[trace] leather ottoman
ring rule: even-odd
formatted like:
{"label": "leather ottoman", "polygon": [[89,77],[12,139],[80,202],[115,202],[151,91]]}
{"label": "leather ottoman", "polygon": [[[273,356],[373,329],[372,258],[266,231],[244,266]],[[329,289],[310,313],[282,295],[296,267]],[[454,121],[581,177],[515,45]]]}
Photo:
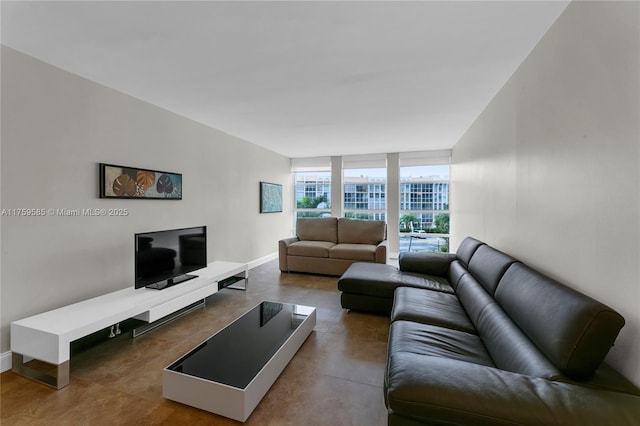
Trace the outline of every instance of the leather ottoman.
{"label": "leather ottoman", "polygon": [[389,315],[392,309],[395,289],[399,287],[410,287],[428,289],[453,294],[454,290],[443,277],[426,277],[421,274],[401,271],[396,267],[388,264],[366,263],[361,262],[352,264],[344,273],[338,281],[338,288],[341,292],[341,305],[345,309]]}

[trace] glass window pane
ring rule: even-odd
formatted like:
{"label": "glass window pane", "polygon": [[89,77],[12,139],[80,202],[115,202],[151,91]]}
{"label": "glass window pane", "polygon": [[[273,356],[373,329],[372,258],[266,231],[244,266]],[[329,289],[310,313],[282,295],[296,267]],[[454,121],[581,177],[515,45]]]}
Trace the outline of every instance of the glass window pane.
{"label": "glass window pane", "polygon": [[345,218],[357,219],[366,220],[381,220],[386,221],[386,213],[382,212],[370,212],[350,211],[346,211],[344,215]]}
{"label": "glass window pane", "polygon": [[411,251],[448,251],[449,217],[449,165],[439,165],[435,166],[409,166],[400,168],[400,252]]}
{"label": "glass window pane", "polygon": [[301,172],[299,173],[294,173],[294,185],[296,209],[331,209],[331,172]]}
{"label": "glass window pane", "polygon": [[[345,217],[365,219],[371,220],[385,213],[367,213],[373,210],[386,210],[386,168],[363,168],[359,169],[343,169],[344,183],[344,201]],[[356,210],[359,212],[349,212],[349,210]]]}
{"label": "glass window pane", "polygon": [[331,174],[328,170],[327,172],[302,172],[294,173],[295,184],[302,184],[310,182],[311,183],[325,182],[330,185]]}
{"label": "glass window pane", "polygon": [[449,251],[449,237],[439,237],[426,235],[423,237],[411,237],[406,234],[400,234],[399,251],[402,252],[415,252],[419,251],[432,252],[443,252],[445,253]]}

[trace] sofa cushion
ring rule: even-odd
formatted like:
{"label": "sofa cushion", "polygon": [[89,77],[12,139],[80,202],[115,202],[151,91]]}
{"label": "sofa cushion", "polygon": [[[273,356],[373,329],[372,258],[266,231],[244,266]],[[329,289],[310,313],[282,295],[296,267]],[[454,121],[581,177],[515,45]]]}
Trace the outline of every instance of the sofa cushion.
{"label": "sofa cushion", "polygon": [[461,331],[447,328],[407,321],[394,321],[391,325],[390,330],[388,348],[389,353],[405,352],[428,356],[440,357],[473,363],[488,366],[495,366],[482,341],[479,336]]}
{"label": "sofa cushion", "polygon": [[510,265],[517,261],[512,257],[487,245],[481,245],[474,253],[468,265],[469,270],[492,296],[500,280]]}
{"label": "sofa cushion", "polygon": [[374,220],[360,220],[344,218],[340,218],[337,225],[338,229],[338,243],[343,244],[367,244],[376,245],[385,239],[385,234],[386,224],[384,221]]}
{"label": "sofa cushion", "polygon": [[323,241],[299,241],[290,244],[287,249],[287,254],[293,256],[317,257],[328,258],[330,249],[336,245],[334,243]]}
{"label": "sofa cushion", "polygon": [[336,244],[329,251],[329,258],[345,259],[366,262],[374,262],[375,260],[376,246],[367,244]]}
{"label": "sofa cushion", "polygon": [[496,301],[509,316],[564,374],[575,379],[585,379],[592,375],[608,353],[624,323],[623,317],[609,307],[547,277],[521,263],[515,263],[507,270],[499,284],[495,295]]}
{"label": "sofa cushion", "polygon": [[445,327],[476,334],[475,328],[466,313],[462,305],[455,295],[436,291],[431,291],[408,287],[400,287],[395,290],[393,306],[391,316],[391,321],[404,320]]}
{"label": "sofa cushion", "polygon": [[447,282],[446,278],[430,275],[425,275],[409,272],[400,271],[400,280],[403,286],[412,287],[428,290],[443,292],[453,294],[454,292],[453,288]]}
{"label": "sofa cushion", "polygon": [[328,218],[299,218],[296,222],[296,234],[301,241],[323,241],[337,243],[339,238],[337,236],[338,228],[337,224],[338,220],[334,217],[330,217]]}
{"label": "sofa cushion", "polygon": [[410,353],[389,353],[385,378],[386,402],[389,409],[389,425],[492,425],[637,425],[640,418],[640,404],[637,396],[615,392],[605,392],[586,386],[570,385],[513,373],[479,365],[437,357],[427,357]]}

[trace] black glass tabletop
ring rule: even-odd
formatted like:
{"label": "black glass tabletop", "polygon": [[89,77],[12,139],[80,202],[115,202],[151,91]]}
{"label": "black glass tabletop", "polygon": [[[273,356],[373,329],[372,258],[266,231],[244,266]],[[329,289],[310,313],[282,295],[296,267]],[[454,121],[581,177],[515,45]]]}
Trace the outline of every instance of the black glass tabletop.
{"label": "black glass tabletop", "polygon": [[262,302],[168,367],[170,370],[244,389],[306,318],[313,312],[314,308],[300,305],[274,302]]}

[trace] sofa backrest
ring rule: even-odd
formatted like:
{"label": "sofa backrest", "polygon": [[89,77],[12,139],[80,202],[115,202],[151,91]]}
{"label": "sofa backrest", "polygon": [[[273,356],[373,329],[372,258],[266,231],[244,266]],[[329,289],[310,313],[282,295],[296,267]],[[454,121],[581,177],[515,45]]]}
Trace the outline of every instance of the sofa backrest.
{"label": "sofa backrest", "polygon": [[455,291],[459,282],[464,275],[468,274],[468,270],[460,260],[452,260],[446,273],[447,279]]}
{"label": "sofa backrest", "polygon": [[476,326],[480,336],[496,366],[501,369],[530,376],[543,378],[551,380],[561,376],[561,372],[496,303],[491,303],[485,307],[481,313]]}
{"label": "sofa backrest", "polygon": [[468,265],[469,270],[474,276],[480,282],[490,295],[493,295],[500,280],[511,264],[516,263],[516,259],[506,254],[487,245],[480,245],[473,254]]}
{"label": "sofa backrest", "polygon": [[471,237],[466,237],[461,243],[458,248],[456,252],[456,257],[465,265],[463,266],[468,266],[472,256],[479,247],[484,244],[484,243]]}
{"label": "sofa backrest", "polygon": [[323,241],[337,243],[338,239],[337,235],[338,229],[337,224],[339,220],[335,217],[328,217],[326,218],[298,218],[296,222],[296,236],[302,241]]}
{"label": "sofa backrest", "polygon": [[494,362],[498,368],[512,372],[551,379],[560,375],[559,371],[534,344],[514,323],[498,305],[491,295],[487,291],[471,274],[465,274],[460,278],[456,291],[458,297]]}
{"label": "sofa backrest", "polygon": [[473,324],[477,326],[481,314],[488,304],[495,303],[493,298],[488,294],[477,280],[470,274],[464,274],[459,281],[456,290],[456,295],[464,307],[466,312]]}
{"label": "sofa backrest", "polygon": [[613,344],[624,323],[624,318],[609,307],[547,277],[519,262],[511,265],[502,278],[495,292],[495,300],[516,324],[555,365],[566,376],[579,380],[589,378],[602,362]]}
{"label": "sofa backrest", "polygon": [[376,245],[386,239],[386,222],[379,220],[361,220],[344,218],[340,218],[337,225],[338,233],[338,244],[365,244]]}

